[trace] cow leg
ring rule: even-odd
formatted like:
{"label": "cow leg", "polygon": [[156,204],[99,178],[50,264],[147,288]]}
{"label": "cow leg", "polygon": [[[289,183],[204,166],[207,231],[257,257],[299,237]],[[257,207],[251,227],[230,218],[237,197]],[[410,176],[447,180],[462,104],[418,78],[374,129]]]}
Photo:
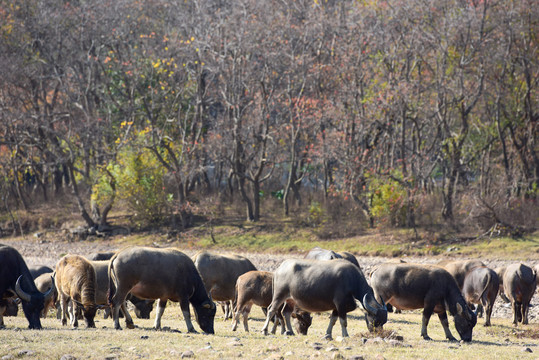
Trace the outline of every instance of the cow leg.
{"label": "cow leg", "polygon": [[345,337],[349,337],[349,335],[347,331],[347,317],[346,312],[343,316],[339,316],[340,323],[341,325],[342,335],[343,339]]}
{"label": "cow leg", "polygon": [[438,316],[440,320],[445,333],[446,339],[447,339],[451,341],[457,341],[457,340],[452,334],[450,331],[449,327],[449,323],[447,315],[447,314],[444,310],[444,312],[438,314]]}
{"label": "cow leg", "polygon": [[166,307],[167,301],[166,299],[158,299],[157,304],[156,312],[156,316],[155,320],[154,327],[156,330],[161,329],[161,318],[163,314]]}
{"label": "cow leg", "polygon": [[324,337],[329,340],[333,339],[332,338],[332,330],[338,318],[338,312],[335,310],[333,310],[331,315],[329,324]]}
{"label": "cow leg", "polygon": [[529,301],[523,301],[522,306],[521,304],[522,320],[522,324],[527,325],[528,323],[528,317],[529,305]]}
{"label": "cow leg", "polygon": [[268,335],[268,331],[269,323],[275,316],[277,312],[281,310],[281,306],[285,301],[288,296],[288,293],[285,293],[281,294],[274,294],[272,302],[268,308],[267,317],[266,315],[266,320],[262,329],[262,331],[264,335]]}
{"label": "cow leg", "polygon": [[422,323],[421,336],[426,340],[431,340],[431,339],[428,335],[427,331],[427,327],[431,316],[433,312],[433,309],[429,308],[424,308],[423,314],[422,317]]}
{"label": "cow leg", "polygon": [[513,318],[513,325],[516,326],[518,325],[518,315],[519,309],[518,305],[516,301],[512,301],[512,308],[514,317]]}
{"label": "cow leg", "polygon": [[286,303],[284,303],[281,309],[281,313],[282,315],[281,322],[283,317],[286,326],[286,330],[285,334],[290,336],[294,335],[293,328],[291,322],[291,311],[287,311]]}
{"label": "cow leg", "polygon": [[491,313],[492,315],[494,301],[489,300],[491,299],[487,299],[483,301],[483,306],[485,309],[485,322],[484,326],[491,326]]}
{"label": "cow leg", "polygon": [[73,301],[74,300],[70,300],[68,305],[68,309],[70,318],[70,323],[72,327],[78,327],[77,308],[77,307]]}
{"label": "cow leg", "polygon": [[188,332],[193,333],[197,333],[191,321],[190,311],[189,306],[189,300],[186,298],[180,300],[180,308],[181,306],[183,316],[187,326]]}
{"label": "cow leg", "polygon": [[7,308],[7,306],[4,301],[0,298],[0,329],[6,328],[5,327],[4,321],[3,319],[3,315],[5,312]]}
{"label": "cow leg", "polygon": [[67,310],[68,312],[67,305],[67,297],[63,294],[61,294],[60,297],[60,304],[61,318],[61,322],[63,326],[67,325]]}
{"label": "cow leg", "polygon": [[126,328],[130,329],[134,329],[135,327],[133,320],[130,314],[127,309],[127,301],[123,301],[120,307],[120,309],[123,314],[125,318],[126,326]]}

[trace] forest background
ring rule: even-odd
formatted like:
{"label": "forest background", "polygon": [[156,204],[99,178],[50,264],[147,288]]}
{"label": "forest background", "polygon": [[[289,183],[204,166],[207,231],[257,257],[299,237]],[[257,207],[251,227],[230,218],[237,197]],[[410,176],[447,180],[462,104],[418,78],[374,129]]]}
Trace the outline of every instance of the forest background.
{"label": "forest background", "polygon": [[325,240],[355,237],[375,229],[391,229],[407,241],[424,241],[431,245],[454,239],[537,236],[538,223],[539,145],[539,7],[535,1],[485,0],[395,1],[248,0],[140,1],[129,0],[61,1],[34,0],[14,1],[0,0],[0,224],[3,235],[22,235],[35,231],[61,229],[67,222],[79,220],[84,234],[108,234],[118,231],[165,231],[170,238],[185,238],[192,229],[203,229],[210,242],[217,242],[220,226],[232,223],[239,230],[261,223],[271,232],[291,231],[298,238],[306,228],[309,239]]}

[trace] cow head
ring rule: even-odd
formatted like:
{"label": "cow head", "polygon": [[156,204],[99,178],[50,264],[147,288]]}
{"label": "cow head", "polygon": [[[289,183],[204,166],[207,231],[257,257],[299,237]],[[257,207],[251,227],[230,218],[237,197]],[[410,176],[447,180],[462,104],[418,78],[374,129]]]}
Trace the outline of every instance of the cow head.
{"label": "cow head", "polygon": [[15,287],[15,291],[18,297],[21,299],[23,311],[26,317],[29,322],[29,329],[41,329],[42,327],[40,321],[40,315],[44,307],[45,302],[48,302],[53,295],[51,288],[47,293],[43,294],[36,290],[30,293],[23,290],[21,286],[22,274],[17,280]]}
{"label": "cow head", "polygon": [[374,332],[376,330],[383,329],[383,325],[387,322],[387,308],[385,305],[381,305],[375,300],[374,296],[370,293],[366,293],[363,298],[362,305],[365,310],[365,318],[367,325],[367,327],[370,332]]}
{"label": "cow head", "polygon": [[194,306],[195,314],[196,319],[201,329],[206,333],[210,334],[214,334],[214,319],[216,312],[216,307],[214,302],[210,298],[202,303]]}
{"label": "cow head", "polygon": [[306,311],[297,308],[292,312],[291,316],[293,319],[293,325],[296,330],[299,334],[306,335],[307,335],[308,330],[312,323],[312,317],[310,313]]}
{"label": "cow head", "polygon": [[153,309],[153,307],[155,300],[141,300],[135,304],[135,314],[137,318],[144,319],[148,319],[150,318],[150,314]]}
{"label": "cow head", "polygon": [[456,313],[454,316],[455,327],[460,336],[463,341],[468,342],[472,341],[472,331],[477,322],[477,317],[475,313],[467,307],[466,303],[462,304],[458,301],[456,304]]}

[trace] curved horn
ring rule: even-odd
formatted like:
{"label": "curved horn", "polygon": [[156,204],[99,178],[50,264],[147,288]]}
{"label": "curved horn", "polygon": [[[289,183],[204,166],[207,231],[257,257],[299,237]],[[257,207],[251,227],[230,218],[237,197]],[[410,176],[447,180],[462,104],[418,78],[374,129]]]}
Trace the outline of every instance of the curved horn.
{"label": "curved horn", "polygon": [[375,308],[370,305],[367,300],[367,294],[365,294],[363,298],[362,304],[365,309],[366,310],[370,313],[372,314],[376,314],[378,309]]}
{"label": "curved horn", "polygon": [[27,302],[30,302],[31,300],[31,295],[25,292],[22,288],[20,283],[22,276],[21,274],[16,281],[15,290],[18,296],[23,300]]}

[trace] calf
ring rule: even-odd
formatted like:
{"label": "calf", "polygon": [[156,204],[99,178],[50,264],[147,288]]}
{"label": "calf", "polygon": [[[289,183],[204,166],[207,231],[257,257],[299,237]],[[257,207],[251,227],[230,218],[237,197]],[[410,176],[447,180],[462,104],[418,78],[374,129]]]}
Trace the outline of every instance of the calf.
{"label": "calf", "polygon": [[[236,304],[234,320],[232,326],[232,330],[235,331],[240,319],[240,314],[243,314],[243,320],[244,328],[248,333],[248,318],[252,305],[254,304],[265,309],[271,304],[272,298],[272,289],[273,273],[262,271],[250,271],[238,277],[236,284],[235,300]],[[281,333],[285,333],[285,323],[282,314],[284,313],[291,312],[290,316],[294,319],[294,326],[297,332],[305,336],[312,322],[312,317],[309,313],[298,308],[292,303],[285,303],[284,307],[275,314],[277,318],[281,323],[282,330]],[[271,333],[275,333],[277,322],[276,320]]]}
{"label": "calf", "polygon": [[508,265],[503,276],[503,285],[505,294],[511,302],[514,316],[513,323],[516,327],[520,321],[523,324],[528,324],[528,314],[529,304],[536,288],[536,274],[531,268],[521,263]]}
{"label": "calf", "polygon": [[81,308],[83,312],[87,328],[95,328],[94,318],[97,310],[96,301],[96,274],[94,269],[90,262],[81,256],[75,255],[67,255],[58,262],[56,266],[56,272],[55,283],[60,301],[62,316],[62,325],[66,325],[67,321],[66,317],[68,312],[68,301],[71,300],[72,304],[69,310],[70,324],[74,327],[78,327],[78,320],[76,314],[76,308]]}
{"label": "calf", "polygon": [[491,324],[490,319],[497,294],[499,290],[499,278],[495,271],[486,267],[477,267],[468,273],[464,280],[462,291],[464,297],[468,304],[481,304],[486,309],[485,326],[490,326]]}
{"label": "calf", "polygon": [[432,313],[437,313],[443,327],[447,339],[456,340],[450,332],[446,310],[454,316],[455,326],[463,341],[472,341],[472,329],[476,324],[477,318],[467,305],[453,276],[444,269],[438,266],[407,264],[395,264],[387,263],[379,266],[371,275],[371,282],[377,300],[388,302],[398,309],[409,310],[423,308],[423,317],[421,335],[425,340],[430,340],[426,330]]}

